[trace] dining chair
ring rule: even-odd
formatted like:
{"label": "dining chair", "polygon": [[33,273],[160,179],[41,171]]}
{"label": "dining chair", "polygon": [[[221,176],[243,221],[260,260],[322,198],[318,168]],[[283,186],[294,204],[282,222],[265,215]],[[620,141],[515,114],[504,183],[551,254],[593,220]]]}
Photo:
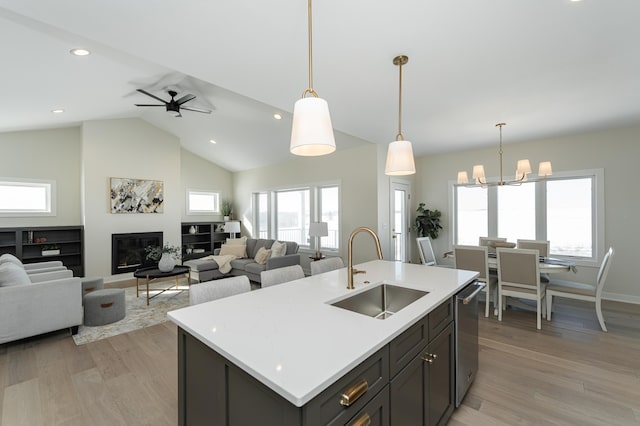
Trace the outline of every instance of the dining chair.
{"label": "dining chair", "polygon": [[537,329],[541,329],[541,318],[545,313],[546,307],[544,303],[546,284],[540,282],[539,265],[539,256],[537,250],[529,249],[525,249],[497,248],[498,282],[498,320],[502,321],[503,310],[505,306],[505,300],[507,296],[536,301]]}
{"label": "dining chair", "polygon": [[189,288],[189,304],[194,305],[250,291],[251,290],[249,278],[245,275],[209,281],[197,284],[192,284]]}
{"label": "dining chair", "polygon": [[261,273],[261,287],[263,288],[302,278],[304,278],[304,273],[300,265],[293,265],[290,266],[263,271]]}
{"label": "dining chair", "polygon": [[430,237],[417,237],[416,240],[421,261],[421,263],[427,266],[436,266],[437,262],[435,256],[432,246]]}
{"label": "dining chair", "polygon": [[495,253],[496,252],[496,248],[495,243],[507,243],[507,238],[495,237],[479,237],[479,246],[484,246],[488,247],[488,251],[491,253]]}
{"label": "dining chair", "polygon": [[537,240],[517,239],[517,248],[526,249],[537,249],[539,252],[539,256],[545,257],[549,257],[549,250],[550,242],[542,240]]}
{"label": "dining chair", "polygon": [[489,274],[488,259],[488,247],[458,245],[454,245],[455,268],[479,272],[478,280],[487,284],[482,291],[486,292],[485,307],[485,317],[489,317],[489,308],[491,297],[491,288],[494,287],[494,295],[497,282],[497,277]]}
{"label": "dining chair", "polygon": [[311,276],[326,272],[342,268],[344,267],[344,263],[341,257],[332,257],[321,260],[310,262]]}
{"label": "dining chair", "polygon": [[601,264],[597,275],[595,284],[574,282],[562,280],[551,280],[547,288],[547,299],[546,303],[547,315],[547,320],[551,320],[552,301],[554,296],[595,302],[596,314],[602,330],[607,333],[607,331],[601,309],[601,301],[602,293],[614,253],[614,250],[611,246],[605,255]]}

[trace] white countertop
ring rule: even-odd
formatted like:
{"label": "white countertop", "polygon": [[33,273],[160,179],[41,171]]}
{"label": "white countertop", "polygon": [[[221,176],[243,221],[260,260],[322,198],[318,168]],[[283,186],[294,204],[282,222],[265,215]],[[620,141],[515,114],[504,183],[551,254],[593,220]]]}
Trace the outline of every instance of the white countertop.
{"label": "white countertop", "polygon": [[[295,405],[301,407],[330,385],[462,288],[477,276],[476,272],[377,260],[357,265],[368,272],[354,276],[355,290],[346,290],[347,272],[346,268],[226,298],[169,312],[169,319]],[[384,321],[332,306],[328,304],[373,287],[380,281],[430,292]]]}

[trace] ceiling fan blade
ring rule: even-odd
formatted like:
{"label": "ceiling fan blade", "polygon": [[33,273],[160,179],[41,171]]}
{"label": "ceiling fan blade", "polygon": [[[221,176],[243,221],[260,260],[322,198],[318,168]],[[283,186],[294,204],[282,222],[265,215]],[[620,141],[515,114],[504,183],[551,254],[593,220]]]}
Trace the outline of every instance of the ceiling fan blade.
{"label": "ceiling fan blade", "polygon": [[137,91],[155,99],[164,103],[168,103],[166,101],[161,98],[150,93],[142,89],[136,89]]}
{"label": "ceiling fan blade", "polygon": [[182,106],[179,108],[182,110],[186,110],[203,113],[210,114],[212,110],[208,110],[199,108],[192,107]]}
{"label": "ceiling fan blade", "polygon": [[191,94],[188,94],[180,98],[175,101],[178,105],[181,105],[191,100],[196,98],[196,96]]}
{"label": "ceiling fan blade", "polygon": [[135,106],[144,107],[166,107],[166,105],[152,104],[135,104]]}

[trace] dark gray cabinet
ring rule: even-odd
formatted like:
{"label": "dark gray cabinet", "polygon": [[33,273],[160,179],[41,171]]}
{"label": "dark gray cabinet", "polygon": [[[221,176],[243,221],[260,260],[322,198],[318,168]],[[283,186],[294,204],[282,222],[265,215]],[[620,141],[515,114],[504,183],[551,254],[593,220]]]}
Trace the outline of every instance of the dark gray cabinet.
{"label": "dark gray cabinet", "polygon": [[60,261],[69,269],[73,271],[74,276],[84,276],[84,230],[82,226],[57,226],[52,227],[4,228],[0,228],[0,254],[8,253],[14,255],[26,264],[55,260]]}
{"label": "dark gray cabinet", "polygon": [[[390,412],[392,425],[428,425],[432,426],[446,423],[454,408],[453,325],[451,321],[443,325],[442,319],[447,316],[441,314],[448,310],[449,303],[445,303],[435,310],[427,317],[430,331],[439,331],[438,335],[434,336],[429,333],[429,339],[419,340],[423,344],[402,370],[396,375],[392,377],[390,385]],[[390,352],[394,353],[394,346],[402,345],[424,327],[422,320],[390,343]]]}
{"label": "dark gray cabinet", "polygon": [[453,326],[450,300],[441,305],[334,383],[302,407],[297,407],[180,328],[178,332],[179,394],[179,426],[214,425],[242,426],[252,424],[285,426],[360,425],[364,424],[401,426],[445,424],[454,409]]}

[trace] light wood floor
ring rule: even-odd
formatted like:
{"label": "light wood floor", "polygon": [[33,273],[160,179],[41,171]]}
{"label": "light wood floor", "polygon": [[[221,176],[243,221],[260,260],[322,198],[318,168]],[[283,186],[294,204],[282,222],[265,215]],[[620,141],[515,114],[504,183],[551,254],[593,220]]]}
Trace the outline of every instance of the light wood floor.
{"label": "light wood floor", "polygon": [[[609,333],[600,332],[592,303],[568,302],[557,305],[552,323],[544,321],[542,331],[536,331],[534,313],[506,310],[502,324],[494,318],[480,318],[480,369],[476,380],[464,401],[451,418],[450,425],[515,425],[542,424],[589,425],[640,425],[640,306],[609,302],[603,309]],[[175,425],[177,421],[177,358],[176,327],[170,322],[77,347],[67,333],[61,332],[0,346],[0,417],[2,426],[29,425]]]}

